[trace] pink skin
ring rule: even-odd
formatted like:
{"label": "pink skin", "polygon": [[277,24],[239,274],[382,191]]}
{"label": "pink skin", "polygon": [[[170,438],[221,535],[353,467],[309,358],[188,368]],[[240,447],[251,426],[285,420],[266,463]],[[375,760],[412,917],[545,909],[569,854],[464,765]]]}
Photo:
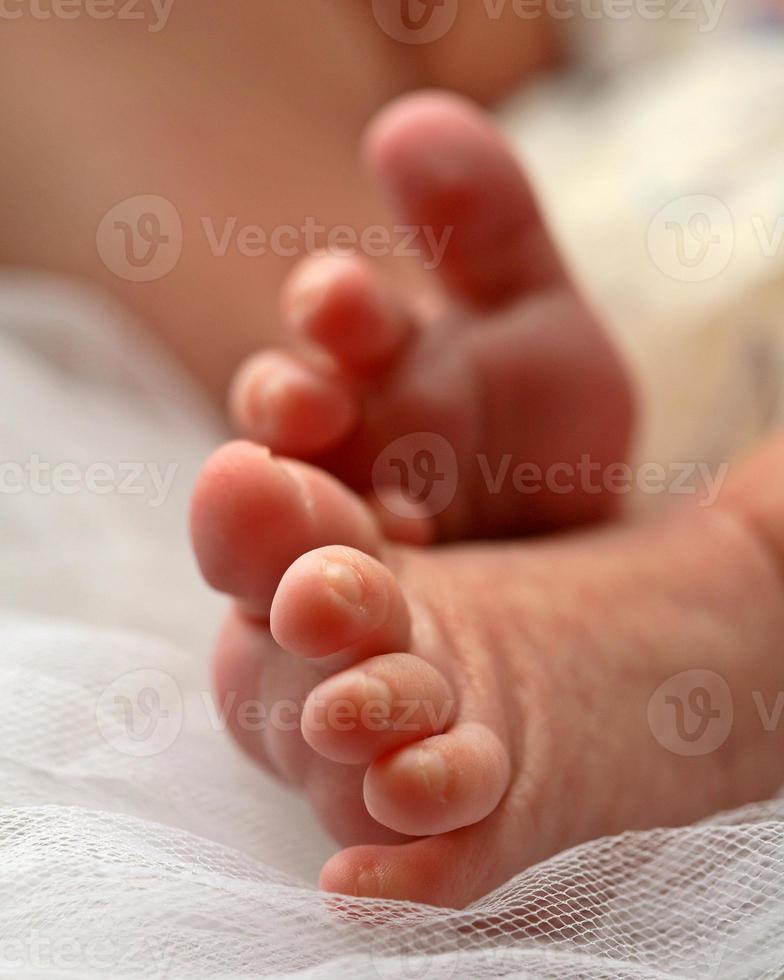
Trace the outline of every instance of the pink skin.
{"label": "pink skin", "polygon": [[[500,494],[489,490],[477,458],[482,455],[494,473],[506,455],[512,472],[517,464],[576,465],[585,454],[602,468],[625,459],[633,424],[633,399],[626,373],[603,330],[574,287],[543,222],[537,203],[517,161],[485,117],[472,105],[451,95],[427,93],[399,100],[377,118],[365,136],[365,156],[401,223],[430,229],[438,241],[446,229],[452,233],[437,272],[415,298],[396,296],[378,269],[358,257],[309,257],[293,272],[282,294],[282,317],[292,339],[292,351],[257,354],[239,374],[231,395],[232,411],[243,432],[279,454],[306,459],[331,472],[362,495],[387,489],[372,486],[373,463],[391,442],[410,433],[433,432],[442,435],[455,450],[460,477],[456,499],[442,513],[392,517],[389,508],[376,506],[387,536],[417,542],[539,531],[608,518],[618,513],[618,496],[581,490],[565,495],[547,489],[524,497],[507,481]],[[424,261],[434,258],[422,234],[418,245]]]}
{"label": "pink skin", "polygon": [[[323,888],[354,895],[464,906],[530,864],[581,841],[627,829],[690,822],[716,810],[771,795],[784,778],[783,732],[764,730],[751,692],[771,703],[784,683],[778,640],[784,628],[781,570],[784,542],[784,440],[773,443],[740,471],[712,511],[695,508],[645,526],[610,529],[530,544],[460,546],[424,552],[384,543],[382,530],[409,541],[557,527],[612,516],[619,508],[611,495],[541,493],[521,500],[518,491],[487,494],[473,473],[476,453],[536,464],[575,463],[585,454],[604,465],[624,458],[632,423],[632,400],[626,378],[602,331],[570,284],[516,162],[480,114],[460,100],[429,94],[397,103],[372,126],[365,143],[372,166],[405,222],[455,230],[439,272],[444,290],[425,315],[394,295],[374,268],[354,259],[312,258],[296,271],[284,292],[284,315],[300,349],[258,355],[240,374],[231,397],[235,413],[251,436],[286,454],[309,457],[367,494],[374,460],[392,440],[415,431],[439,432],[456,451],[460,478],[455,502],[441,514],[390,515],[378,498],[372,508],[325,471],[244,442],[227,445],[206,464],[193,497],[192,528],[196,553],[208,583],[236,599],[217,649],[215,687],[233,736],[248,754],[306,794],[324,825],[345,847],[322,869]],[[734,699],[734,721],[725,744],[703,756],[681,756],[662,747],[648,720],[648,702],[663,682],[688,669],[710,670],[724,678]],[[282,705],[297,725],[269,723],[261,733],[244,722],[243,705],[260,701],[271,719]]]}
{"label": "pink skin", "polygon": [[[196,488],[191,525],[198,559],[209,582],[238,598],[218,646],[215,670],[217,698],[228,709],[229,728],[246,752],[305,793],[326,826],[345,847],[326,864],[320,881],[325,890],[462,907],[531,864],[578,842],[627,829],[688,823],[721,809],[772,795],[784,779],[784,730],[766,730],[755,707],[754,691],[770,706],[784,686],[780,639],[784,632],[784,437],[779,437],[738,471],[713,509],[687,508],[645,525],[613,528],[528,544],[468,545],[423,551],[383,544],[372,516],[354,494],[305,464],[274,460],[265,450],[241,442],[224,447],[207,463]],[[668,751],[655,737],[646,711],[660,684],[688,669],[710,670],[725,679],[734,702],[734,719],[725,744],[703,755],[685,756]],[[260,733],[244,724],[241,705],[259,700],[269,711],[284,703],[300,726],[270,724]]]}

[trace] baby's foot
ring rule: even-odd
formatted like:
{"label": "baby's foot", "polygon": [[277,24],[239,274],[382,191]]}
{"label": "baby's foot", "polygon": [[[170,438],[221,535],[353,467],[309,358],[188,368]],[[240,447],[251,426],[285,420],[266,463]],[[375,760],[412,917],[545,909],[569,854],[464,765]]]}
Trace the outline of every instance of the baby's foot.
{"label": "baby's foot", "polygon": [[[197,555],[209,583],[238,599],[218,646],[215,671],[218,706],[244,750],[306,793],[327,829],[345,846],[322,870],[322,887],[349,894],[464,906],[529,865],[579,842],[628,829],[688,823],[717,810],[772,795],[784,777],[784,731],[765,729],[755,696],[771,710],[784,681],[781,560],[784,546],[784,442],[735,481],[718,507],[667,517],[654,525],[609,529],[529,544],[457,546],[432,551],[383,545],[373,519],[360,500],[325,474],[302,463],[274,459],[260,447],[238,442],[219,450],[203,472],[194,498],[193,527]],[[683,732],[678,726],[677,704],[687,711]]]}
{"label": "baby's foot", "polygon": [[[381,114],[366,136],[366,156],[401,219],[422,230],[416,245],[426,262],[435,263],[438,243],[449,240],[438,267],[443,289],[424,309],[393,295],[378,271],[359,258],[308,257],[294,273],[283,294],[283,316],[301,351],[260,353],[240,371],[231,396],[234,416],[247,434],[275,452],[315,462],[364,495],[373,489],[388,505],[378,509],[389,535],[414,540],[496,535],[542,530],[608,517],[617,510],[618,498],[602,489],[601,470],[625,459],[632,425],[632,397],[626,373],[603,330],[575,288],[544,225],[538,206],[515,158],[485,117],[474,107],[453,96],[426,94],[406,98]],[[446,480],[446,491],[428,497],[430,471]],[[373,469],[382,453],[403,436],[391,459]],[[523,493],[513,478],[520,464],[528,464]],[[575,470],[584,459],[592,469],[589,479],[575,478]],[[409,489],[418,501],[399,499]],[[458,488],[450,504],[450,481]],[[445,444],[421,433],[441,435]]]}

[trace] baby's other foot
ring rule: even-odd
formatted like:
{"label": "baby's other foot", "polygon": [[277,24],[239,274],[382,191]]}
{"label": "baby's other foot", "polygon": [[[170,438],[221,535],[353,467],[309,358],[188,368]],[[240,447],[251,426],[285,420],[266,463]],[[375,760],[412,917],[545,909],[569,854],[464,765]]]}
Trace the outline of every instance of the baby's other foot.
{"label": "baby's other foot", "polygon": [[[437,267],[441,286],[425,305],[395,295],[379,271],[359,257],[312,256],[295,270],[282,296],[282,314],[297,345],[291,352],[264,352],[251,359],[238,374],[231,398],[233,414],[246,434],[280,454],[311,460],[362,494],[374,491],[388,536],[417,541],[540,531],[613,516],[619,499],[602,487],[601,470],[626,458],[634,414],[628,376],[602,327],[574,287],[543,222],[538,206],[516,159],[486,117],[476,107],[454,96],[427,93],[400,100],[382,113],[368,131],[364,147],[373,172],[405,225],[418,228],[417,250],[426,266]],[[446,482],[444,491],[429,496],[432,484],[420,464]],[[528,464],[524,493],[513,479],[521,464]],[[578,466],[588,462],[590,479],[576,478]],[[395,460],[385,460],[391,445]]]}
{"label": "baby's other foot", "polygon": [[[763,725],[754,692],[770,706],[784,683],[781,559],[784,554],[784,442],[744,471],[712,511],[695,507],[646,526],[607,529],[530,544],[466,545],[427,550],[384,545],[361,500],[307,464],[278,460],[252,444],[231,444],[209,461],[197,488],[193,510],[195,548],[208,582],[238,598],[217,649],[215,669],[217,703],[245,751],[306,793],[323,823],[346,848],[330,860],[321,874],[325,890],[462,907],[526,867],[578,842],[630,829],[682,824],[773,793],[784,779],[784,731]],[[692,711],[695,688],[710,700],[703,730],[689,714],[681,725],[676,710]],[[264,730],[247,724],[248,706],[262,705]]]}

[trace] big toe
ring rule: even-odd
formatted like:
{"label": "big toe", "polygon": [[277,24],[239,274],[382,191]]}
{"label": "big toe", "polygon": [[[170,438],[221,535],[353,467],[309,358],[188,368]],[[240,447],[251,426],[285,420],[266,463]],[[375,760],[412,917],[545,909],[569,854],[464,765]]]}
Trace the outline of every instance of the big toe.
{"label": "big toe", "polygon": [[400,216],[419,230],[418,249],[427,266],[437,269],[450,289],[465,299],[480,305],[493,305],[516,298],[524,290],[545,288],[564,278],[563,265],[546,228],[534,194],[516,158],[486,114],[466,99],[440,92],[427,92],[403,97],[379,114],[366,133],[366,156]]}
{"label": "big toe", "polygon": [[248,612],[267,618],[276,589],[286,569],[304,553],[331,544],[345,545],[375,554],[381,545],[375,520],[363,502],[330,475],[306,464],[271,456],[268,449],[245,442],[233,442],[219,449],[205,464],[197,483],[191,506],[191,530],[196,555],[204,577],[211,586],[240,600]]}

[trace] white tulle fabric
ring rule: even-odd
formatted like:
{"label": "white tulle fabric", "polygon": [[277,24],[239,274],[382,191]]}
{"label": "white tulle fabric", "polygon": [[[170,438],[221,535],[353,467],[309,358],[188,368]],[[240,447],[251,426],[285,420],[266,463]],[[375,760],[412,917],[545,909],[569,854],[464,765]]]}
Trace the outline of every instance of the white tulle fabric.
{"label": "white tulle fabric", "polygon": [[[637,833],[586,844],[523,873],[466,912],[323,897],[314,887],[319,867],[332,848],[303,805],[239,756],[224,733],[220,713],[209,697],[207,654],[223,605],[200,584],[188,552],[185,519],[188,494],[200,462],[223,435],[216,418],[171,365],[107,303],[41,277],[0,277],[0,462],[72,463],[81,474],[92,464],[176,467],[175,478],[162,504],[151,491],[46,493],[44,488],[0,495],[0,976],[14,977],[182,977],[499,978],[677,978],[778,980],[784,973],[784,801],[770,801],[684,829]],[[757,418],[752,404],[743,418]]]}

